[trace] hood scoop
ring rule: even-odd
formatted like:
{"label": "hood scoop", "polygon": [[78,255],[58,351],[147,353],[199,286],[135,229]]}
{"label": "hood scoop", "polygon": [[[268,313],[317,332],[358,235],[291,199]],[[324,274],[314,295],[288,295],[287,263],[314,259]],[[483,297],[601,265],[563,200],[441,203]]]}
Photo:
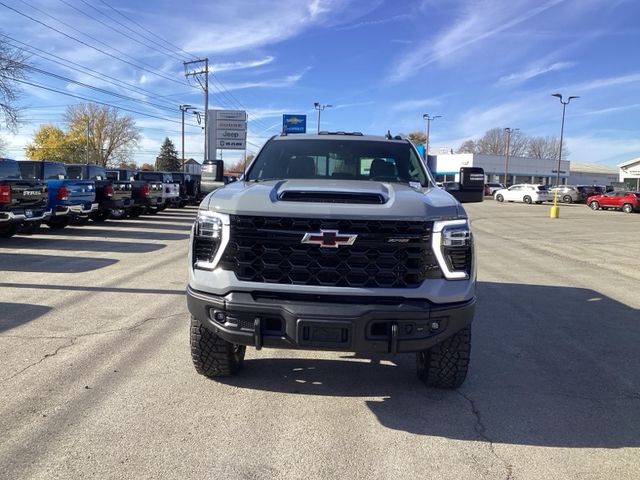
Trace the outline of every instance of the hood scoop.
{"label": "hood scoop", "polygon": [[278,199],[284,201],[318,203],[331,203],[354,204],[385,204],[387,201],[387,197],[379,193],[365,192],[330,191],[308,190],[286,190],[279,194]]}

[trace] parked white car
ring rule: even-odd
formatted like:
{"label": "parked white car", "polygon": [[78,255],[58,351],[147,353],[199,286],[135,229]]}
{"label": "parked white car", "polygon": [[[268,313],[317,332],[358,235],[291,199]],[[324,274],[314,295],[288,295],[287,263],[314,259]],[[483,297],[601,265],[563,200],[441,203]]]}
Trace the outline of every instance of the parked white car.
{"label": "parked white car", "polygon": [[521,202],[529,204],[534,202],[537,204],[554,200],[545,185],[523,184],[517,184],[505,189],[497,190],[494,195],[495,200],[499,202],[507,201],[512,202]]}

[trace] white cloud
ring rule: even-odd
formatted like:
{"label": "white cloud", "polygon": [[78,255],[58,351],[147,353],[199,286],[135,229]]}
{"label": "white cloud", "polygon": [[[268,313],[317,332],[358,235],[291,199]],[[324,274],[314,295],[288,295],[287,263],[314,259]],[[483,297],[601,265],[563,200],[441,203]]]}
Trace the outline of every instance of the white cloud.
{"label": "white cloud", "polygon": [[480,2],[471,2],[467,4],[459,18],[454,21],[452,26],[441,34],[436,39],[430,38],[401,58],[389,79],[397,82],[405,79],[415,74],[427,66],[437,62],[453,62],[465,54],[470,48],[507,30],[520,25],[562,2],[564,0],[549,0],[541,4],[537,2],[519,2],[507,3],[497,0],[488,0]]}
{"label": "white cloud", "polygon": [[541,65],[533,66],[522,72],[511,74],[500,78],[499,82],[503,83],[512,82],[523,82],[535,77],[551,72],[566,69],[574,66],[576,62],[556,62],[545,66]]}
{"label": "white cloud", "polygon": [[211,70],[212,70],[214,74],[219,72],[237,70],[259,67],[273,62],[274,57],[268,56],[262,59],[250,61],[243,61],[220,63],[216,63],[211,66]]}
{"label": "white cloud", "polygon": [[430,98],[424,99],[413,99],[397,102],[396,102],[391,106],[391,110],[395,112],[410,111],[422,109],[430,107],[436,107],[442,105],[442,100],[435,98]]}

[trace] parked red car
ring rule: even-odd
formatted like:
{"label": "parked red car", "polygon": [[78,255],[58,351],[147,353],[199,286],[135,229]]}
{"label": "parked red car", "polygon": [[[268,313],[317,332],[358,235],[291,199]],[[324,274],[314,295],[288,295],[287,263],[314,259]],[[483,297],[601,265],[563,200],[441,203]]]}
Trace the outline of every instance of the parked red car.
{"label": "parked red car", "polygon": [[632,192],[617,191],[604,194],[592,195],[587,200],[587,204],[592,210],[605,209],[614,209],[621,210],[626,213],[636,212],[640,211],[640,193]]}

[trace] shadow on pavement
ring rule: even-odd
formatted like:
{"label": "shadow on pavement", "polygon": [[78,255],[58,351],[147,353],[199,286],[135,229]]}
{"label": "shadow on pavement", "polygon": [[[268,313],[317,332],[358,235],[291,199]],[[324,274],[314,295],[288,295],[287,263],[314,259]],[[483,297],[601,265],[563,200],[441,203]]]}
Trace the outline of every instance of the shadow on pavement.
{"label": "shadow on pavement", "polygon": [[100,258],[93,258],[73,256],[68,257],[56,255],[47,255],[0,253],[0,271],[23,272],[54,273],[78,273],[87,272],[110,266],[118,262],[118,259]]}
{"label": "shadow on pavement", "polygon": [[105,223],[91,223],[87,226],[98,226],[111,228],[111,229],[119,227],[138,229],[146,230],[147,229],[154,229],[171,230],[187,232],[191,229],[191,224],[185,225],[160,224],[143,221],[136,221],[122,220],[120,221],[109,221]]}
{"label": "shadow on pavement", "polygon": [[103,240],[83,240],[72,238],[38,238],[18,236],[5,240],[0,244],[0,248],[5,247],[17,249],[52,250],[103,252],[144,253],[153,252],[165,248],[166,244],[157,244],[133,242],[123,242]]}
{"label": "shadow on pavement", "polygon": [[169,232],[158,232],[139,230],[123,230],[114,228],[108,229],[92,228],[88,225],[81,227],[69,227],[59,231],[54,231],[46,229],[41,229],[39,233],[47,234],[51,236],[60,236],[73,235],[89,237],[108,238],[118,238],[131,239],[168,241],[189,239],[188,234],[184,234]]}
{"label": "shadow on pavement", "polygon": [[0,332],[6,331],[36,319],[44,315],[52,309],[52,307],[40,305],[36,305],[17,303],[12,303],[0,302]]}
{"label": "shadow on pavement", "polygon": [[361,397],[381,424],[391,429],[432,436],[513,444],[581,448],[640,447],[640,312],[592,290],[562,287],[480,282],[478,288],[479,303],[473,330],[471,370],[466,382],[459,391],[443,391],[426,388],[416,379],[414,355],[382,356],[367,359],[346,353],[341,360],[268,358],[247,360],[245,371],[223,382],[237,387],[295,394]]}
{"label": "shadow on pavement", "polygon": [[185,296],[186,289],[160,289],[138,288],[115,287],[97,286],[73,285],[47,285],[23,283],[2,282],[0,285],[1,288],[17,288],[43,290],[81,291],[90,292],[117,293],[151,294],[156,295],[172,295]]}

